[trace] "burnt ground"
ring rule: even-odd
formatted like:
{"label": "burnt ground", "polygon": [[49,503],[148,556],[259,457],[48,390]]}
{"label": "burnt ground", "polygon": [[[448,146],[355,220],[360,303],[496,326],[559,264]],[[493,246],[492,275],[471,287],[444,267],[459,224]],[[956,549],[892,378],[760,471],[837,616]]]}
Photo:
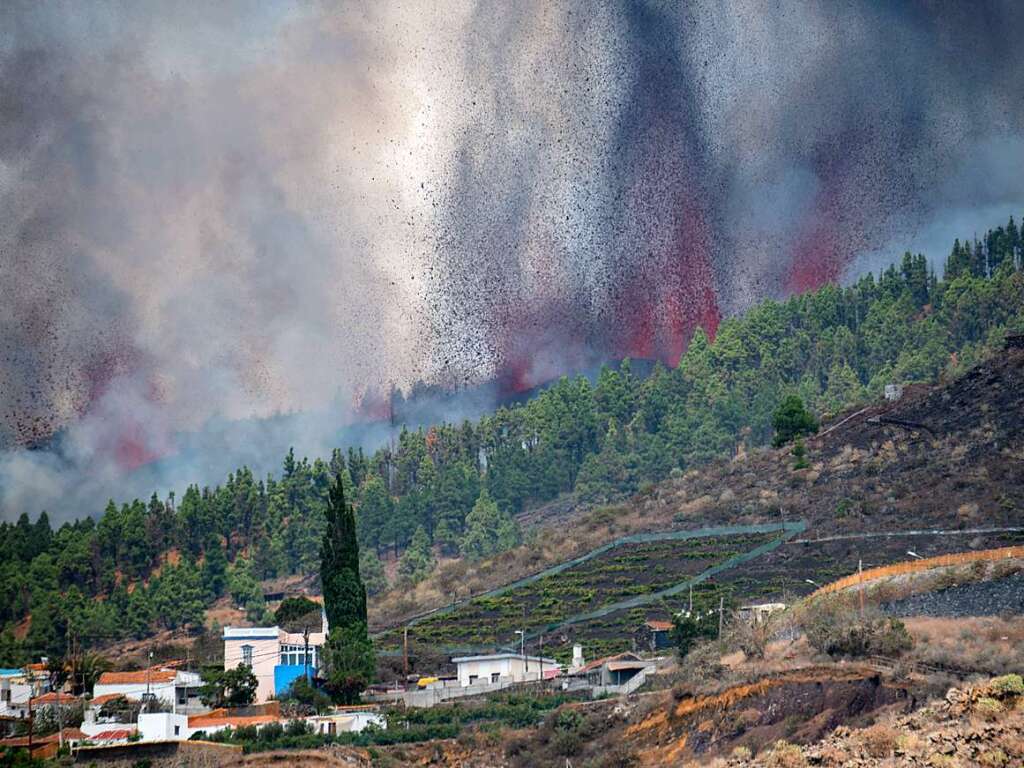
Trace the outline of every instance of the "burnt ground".
{"label": "burnt ground", "polygon": [[747,746],[754,754],[781,739],[796,743],[811,743],[833,731],[837,725],[856,726],[870,722],[881,710],[909,711],[917,704],[914,694],[904,686],[887,682],[870,669],[823,667],[805,669],[729,688],[715,695],[677,700],[667,692],[627,727],[624,734],[641,765],[681,765],[692,759],[709,759],[716,755],[729,755],[736,746]]}
{"label": "burnt ground", "polygon": [[[541,527],[535,544],[505,553],[491,562],[463,565],[460,574],[447,580],[473,592],[482,592],[577,555],[616,537],[642,531],[688,530],[709,526],[804,520],[808,544],[791,544],[720,578],[740,599],[785,601],[813,589],[804,579],[823,583],[855,571],[860,558],[870,567],[906,560],[908,548],[924,556],[1020,543],[1020,534],[971,534],[972,529],[1024,527],[1024,351],[1014,351],[986,361],[957,379],[933,385],[911,385],[898,403],[877,402],[838,416],[807,442],[808,468],[795,470],[789,448],[738,450],[736,456],[693,469],[623,503],[589,511],[563,499],[533,513],[530,521]],[[443,574],[418,586],[414,593],[381,597],[371,606],[375,625],[400,626],[405,617],[442,604],[451,593]],[[903,532],[910,530],[962,531],[962,535],[818,540],[830,537]],[[879,422],[876,417],[900,421],[903,426]],[[444,645],[444,636],[431,639]]]}
{"label": "burnt ground", "polygon": [[[985,526],[1024,525],[1024,351],[1014,349],[979,365],[958,378],[933,385],[912,384],[898,403],[881,401],[837,415],[806,442],[811,468],[793,471],[789,448],[740,450],[734,459],[717,461],[660,484],[652,493],[642,494],[618,506],[622,509],[643,512],[654,522],[669,522],[668,527],[692,527],[692,523],[743,523],[802,518],[813,526],[807,537],[913,528],[965,528]],[[586,512],[567,498],[523,514],[521,522],[555,528]],[[903,425],[886,423],[877,419],[900,421]]]}
{"label": "burnt ground", "polygon": [[881,604],[881,609],[888,614],[902,617],[915,616],[932,616],[951,617],[1013,615],[1024,615],[1024,573],[1017,573],[1004,578],[958,585]]}

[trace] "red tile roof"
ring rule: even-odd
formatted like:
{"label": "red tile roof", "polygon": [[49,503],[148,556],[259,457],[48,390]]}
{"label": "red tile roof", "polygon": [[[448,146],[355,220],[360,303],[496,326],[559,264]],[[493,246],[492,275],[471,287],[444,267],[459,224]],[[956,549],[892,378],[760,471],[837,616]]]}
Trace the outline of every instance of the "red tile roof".
{"label": "red tile roof", "polygon": [[105,685],[131,684],[160,683],[172,682],[176,677],[178,671],[171,669],[152,669],[129,672],[104,672],[100,676],[96,684]]}
{"label": "red tile roof", "polygon": [[577,670],[577,674],[591,671],[600,667],[606,663],[614,661],[623,660],[635,661],[639,658],[634,654],[629,652],[622,653],[597,659],[585,665]]}
{"label": "red tile roof", "polygon": [[204,713],[192,716],[189,720],[210,720],[230,718],[266,716],[280,717],[280,701],[272,700],[264,703],[232,708],[228,707],[216,708]]}
{"label": "red tile roof", "polygon": [[204,715],[192,717],[188,718],[188,727],[191,729],[203,729],[209,727],[224,726],[239,727],[243,726],[264,724],[281,720],[280,716],[272,715],[211,717]]}
{"label": "red tile roof", "polygon": [[136,732],[132,729],[113,729],[100,732],[87,738],[91,741],[125,741]]}
{"label": "red tile roof", "polygon": [[654,620],[649,620],[645,623],[649,628],[655,631],[669,631],[673,628],[672,622],[668,621]]}
{"label": "red tile roof", "polygon": [[69,694],[51,691],[30,699],[30,705],[33,707],[59,704],[69,706],[78,702],[78,698]]}
{"label": "red tile roof", "polygon": [[104,694],[93,698],[88,702],[89,706],[100,706],[111,701],[124,698],[125,699],[130,698],[125,694],[119,693],[112,693],[108,694]]}
{"label": "red tile roof", "polygon": [[[28,736],[21,736],[2,739],[0,739],[0,745],[4,746],[19,747],[28,746]],[[82,731],[77,728],[64,728],[62,737],[66,740],[71,740],[80,741],[88,738]],[[32,740],[33,745],[40,744],[59,742],[60,738],[60,733],[55,733],[44,736],[34,736]]]}

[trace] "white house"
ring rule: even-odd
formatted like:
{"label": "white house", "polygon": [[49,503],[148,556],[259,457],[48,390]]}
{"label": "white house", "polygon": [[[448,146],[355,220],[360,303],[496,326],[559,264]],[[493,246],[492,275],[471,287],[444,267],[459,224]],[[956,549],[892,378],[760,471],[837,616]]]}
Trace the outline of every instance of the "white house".
{"label": "white house", "polygon": [[187,740],[191,735],[188,723],[188,716],[184,714],[163,712],[165,713],[141,713],[138,717],[138,732],[141,741]]}
{"label": "white house", "polygon": [[314,675],[320,664],[321,649],[326,641],[328,629],[326,615],[321,615],[322,631],[308,633],[308,657],[306,657],[306,639],[302,633],[289,633],[277,626],[269,627],[225,627],[223,636],[224,642],[224,669],[234,669],[241,664],[250,667],[258,683],[255,701],[264,702],[284,692],[296,678],[307,674]]}
{"label": "white house", "polygon": [[24,718],[28,716],[29,698],[41,696],[49,690],[49,678],[46,672],[45,664],[34,664],[22,669],[0,669],[0,716]]}
{"label": "white house", "polygon": [[372,707],[360,706],[361,707],[340,708],[324,715],[312,716],[305,718],[315,733],[323,735],[332,735],[345,732],[360,732],[370,725],[381,728],[386,728],[386,718]]}
{"label": "white house", "polygon": [[[141,741],[184,741],[201,732],[208,736],[228,728],[253,727],[259,730],[271,723],[287,724],[288,720],[280,716],[279,709],[275,706],[264,711],[261,704],[248,710],[258,714],[242,715],[231,715],[228,710],[219,710],[203,715],[189,717],[183,714],[167,713],[143,713],[138,716],[138,732]],[[304,718],[316,734],[329,735],[347,732],[360,732],[370,725],[386,728],[385,717],[371,707],[354,707],[341,709],[322,715]]]}
{"label": "white house", "polygon": [[101,674],[94,688],[94,700],[100,697],[115,694],[134,700],[159,700],[171,706],[173,710],[195,708],[199,706],[198,699],[202,681],[198,673],[185,671],[164,667],[155,667],[146,670],[127,672],[106,672]]}
{"label": "white house", "polygon": [[560,670],[558,662],[553,659],[510,653],[495,654],[452,658],[452,662],[457,665],[457,677],[460,686],[464,687],[487,683],[491,684],[537,680],[556,676]]}

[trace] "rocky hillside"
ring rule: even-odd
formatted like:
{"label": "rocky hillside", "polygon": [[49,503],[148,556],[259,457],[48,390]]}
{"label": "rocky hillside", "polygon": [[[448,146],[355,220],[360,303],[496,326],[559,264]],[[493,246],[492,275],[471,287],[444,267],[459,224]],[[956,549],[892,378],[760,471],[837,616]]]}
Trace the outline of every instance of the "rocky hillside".
{"label": "rocky hillside", "polygon": [[966,688],[951,688],[945,697],[909,714],[892,714],[865,728],[840,727],[818,742],[800,747],[782,740],[755,757],[747,748],[736,748],[729,758],[718,763],[721,767],[762,766],[769,768],[816,766],[853,768],[883,766],[928,766],[932,768],[955,768],[959,766],[981,766],[985,768],[1007,768],[1024,764],[1024,684],[1019,676],[1011,675]]}

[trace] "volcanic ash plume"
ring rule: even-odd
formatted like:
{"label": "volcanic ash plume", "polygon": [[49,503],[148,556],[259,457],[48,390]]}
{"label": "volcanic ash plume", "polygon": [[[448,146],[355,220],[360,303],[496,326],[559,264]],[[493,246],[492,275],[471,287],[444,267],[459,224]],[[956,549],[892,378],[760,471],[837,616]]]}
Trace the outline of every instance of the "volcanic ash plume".
{"label": "volcanic ash plume", "polygon": [[936,248],[1022,210],[1024,6],[1014,2],[976,4],[763,2],[251,3],[6,3],[0,11],[0,329],[0,505],[4,515],[96,512],[106,500],[217,479],[239,462],[270,469],[291,443],[311,453],[329,449],[361,396],[420,379],[456,388],[496,380],[504,390],[521,390],[560,374],[626,355],[676,362],[698,325],[713,333],[720,319],[764,297],[785,295],[880,267],[905,247]]}

